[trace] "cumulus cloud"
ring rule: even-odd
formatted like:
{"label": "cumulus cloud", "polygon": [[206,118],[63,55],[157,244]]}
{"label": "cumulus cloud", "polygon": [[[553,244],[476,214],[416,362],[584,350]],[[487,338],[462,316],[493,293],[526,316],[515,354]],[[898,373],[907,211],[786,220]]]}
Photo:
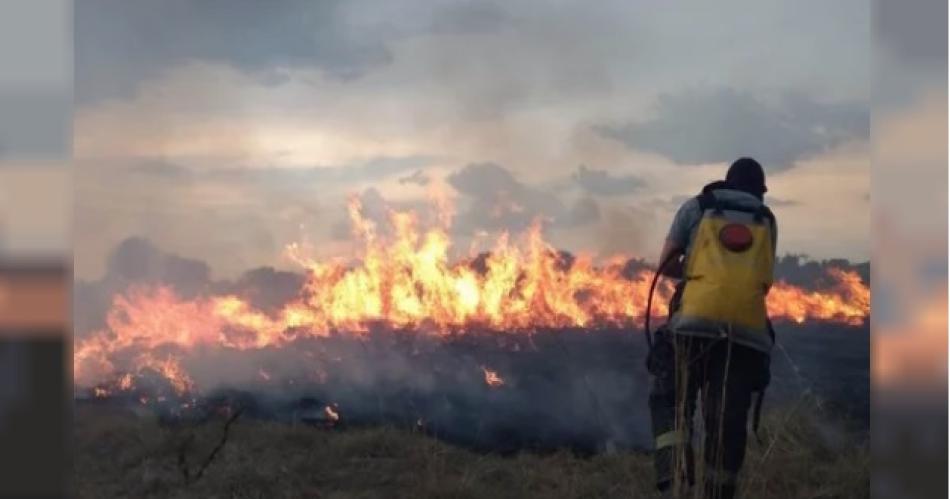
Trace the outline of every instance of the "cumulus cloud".
{"label": "cumulus cloud", "polygon": [[821,103],[804,94],[788,93],[777,104],[770,104],[744,91],[725,88],[719,90],[661,95],[656,104],[654,117],[650,120],[620,125],[606,125],[595,128],[603,136],[619,141],[632,149],[661,154],[679,164],[690,165],[730,162],[741,156],[752,156],[759,160],[768,171],[774,172],[791,168],[797,161],[811,157],[852,139],[868,139],[870,131],[868,104],[858,102]]}
{"label": "cumulus cloud", "polygon": [[629,194],[637,191],[644,187],[644,181],[635,175],[611,175],[608,171],[604,170],[591,169],[582,164],[572,176],[572,180],[577,184],[590,193],[605,196],[615,196]]}

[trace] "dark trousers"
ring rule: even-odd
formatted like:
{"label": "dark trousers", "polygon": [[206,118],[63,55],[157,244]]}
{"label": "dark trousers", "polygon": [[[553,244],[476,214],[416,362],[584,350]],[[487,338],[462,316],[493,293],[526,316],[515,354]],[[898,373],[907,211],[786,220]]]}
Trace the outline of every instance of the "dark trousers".
{"label": "dark trousers", "polygon": [[[737,476],[744,459],[747,440],[747,425],[753,394],[764,389],[769,377],[769,355],[727,340],[674,335],[661,328],[656,335],[653,349],[648,360],[648,368],[654,377],[649,400],[655,443],[654,459],[658,490],[673,488],[681,490],[693,484],[698,470],[706,488],[704,497],[729,499],[735,496]],[[705,437],[702,442],[703,466],[701,470],[696,469],[691,445],[693,430],[692,422],[697,402],[701,405]]]}

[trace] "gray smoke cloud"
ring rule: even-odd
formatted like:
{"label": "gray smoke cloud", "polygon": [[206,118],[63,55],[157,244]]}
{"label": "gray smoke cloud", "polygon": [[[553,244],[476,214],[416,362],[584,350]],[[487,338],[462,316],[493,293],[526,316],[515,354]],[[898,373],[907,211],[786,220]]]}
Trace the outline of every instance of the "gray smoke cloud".
{"label": "gray smoke cloud", "polygon": [[358,163],[341,165],[324,165],[309,167],[222,167],[200,170],[157,159],[146,160],[127,167],[130,173],[156,177],[177,182],[205,181],[263,186],[310,185],[318,183],[334,183],[341,184],[381,180],[409,171],[417,170],[411,178],[418,182],[424,178],[418,168],[432,165],[438,158],[422,155],[399,157],[379,157]]}
{"label": "gray smoke cloud", "polygon": [[514,232],[523,230],[536,220],[541,220],[555,226],[583,225],[598,220],[601,213],[596,201],[589,196],[580,199],[572,206],[566,206],[559,196],[549,191],[529,186],[516,179],[508,169],[493,163],[472,163],[448,176],[448,183],[461,194],[468,204],[468,209],[459,215],[458,231],[491,230],[504,230]]}
{"label": "gray smoke cloud", "polygon": [[[511,17],[497,5],[486,2],[411,3],[403,9],[388,9],[375,2],[287,0],[264,8],[253,0],[213,0],[196,3],[186,0],[170,0],[161,2],[90,0],[78,3],[75,9],[76,53],[76,96],[78,101],[86,103],[131,95],[140,83],[175,66],[197,61],[227,64],[267,85],[279,85],[288,81],[287,68],[312,68],[340,81],[357,79],[374,69],[391,64],[394,58],[391,43],[413,36],[443,33],[460,34],[496,31],[509,23]],[[155,29],[156,22],[162,20],[163,29]]]}
{"label": "gray smoke cloud", "polygon": [[818,154],[849,140],[868,138],[870,133],[869,104],[859,102],[820,102],[807,95],[786,93],[778,104],[770,104],[749,93],[729,88],[661,95],[656,102],[654,117],[646,121],[617,125],[601,125],[595,129],[605,137],[616,140],[632,149],[661,154],[681,165],[694,165],[730,162],[741,156],[751,156],[757,159],[767,171],[776,172],[792,168],[796,162]]}
{"label": "gray smoke cloud", "polygon": [[429,184],[431,180],[431,178],[421,170],[416,170],[410,175],[399,178],[399,184],[414,184],[420,186],[425,186]]}
{"label": "gray smoke cloud", "polygon": [[105,319],[115,296],[125,293],[133,286],[170,286],[181,299],[190,299],[213,294],[234,294],[248,301],[257,308],[266,312],[275,312],[298,295],[304,282],[304,276],[293,272],[279,271],[269,267],[260,267],[246,271],[234,280],[213,280],[208,263],[197,259],[187,258],[161,250],[146,238],[132,237],[123,241],[110,253],[103,276],[96,280],[76,280],[74,284],[74,311],[73,320],[77,338],[106,326]]}
{"label": "gray smoke cloud", "polygon": [[[282,65],[307,65],[321,69],[339,78],[355,78],[369,68],[390,62],[392,56],[379,35],[368,31],[359,36],[345,22],[345,2],[334,0],[314,2],[292,0],[264,9],[255,1],[212,1],[196,3],[184,0],[157,2],[94,0],[78,3],[75,10],[76,24],[76,78],[77,100],[84,101],[130,95],[141,81],[177,64],[191,60],[203,60],[224,62],[251,72],[261,72],[265,81],[280,82],[279,72],[269,71]],[[175,20],[156,30],[156,20]],[[135,38],[138,43],[127,43]]]}
{"label": "gray smoke cloud", "polygon": [[606,196],[617,196],[629,194],[642,190],[646,185],[644,181],[635,175],[614,175],[606,170],[591,169],[582,164],[572,176],[574,182],[585,190],[592,194]]}

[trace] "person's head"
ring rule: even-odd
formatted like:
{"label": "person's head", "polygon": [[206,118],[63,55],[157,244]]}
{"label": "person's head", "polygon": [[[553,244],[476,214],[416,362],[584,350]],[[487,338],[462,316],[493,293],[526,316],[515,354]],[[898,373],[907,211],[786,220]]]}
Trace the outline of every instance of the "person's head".
{"label": "person's head", "polygon": [[730,186],[728,187],[750,193],[761,199],[767,190],[764,171],[761,165],[754,159],[747,157],[742,157],[733,162],[727,172],[725,182]]}

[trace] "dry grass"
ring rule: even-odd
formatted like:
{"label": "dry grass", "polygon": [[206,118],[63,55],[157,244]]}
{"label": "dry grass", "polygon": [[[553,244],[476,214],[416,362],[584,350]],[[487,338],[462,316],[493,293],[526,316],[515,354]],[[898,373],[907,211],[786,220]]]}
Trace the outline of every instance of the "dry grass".
{"label": "dry grass", "polygon": [[[184,456],[192,473],[219,441],[224,421],[219,419],[197,427],[168,428],[153,419],[106,407],[79,407],[76,412],[75,430],[77,487],[80,497],[262,498],[374,498],[635,497],[652,497],[652,467],[649,455],[630,453],[583,458],[565,452],[546,455],[522,454],[512,457],[478,454],[446,444],[412,431],[392,428],[326,430],[239,419],[231,428],[227,442],[199,479],[186,483],[178,461],[183,441],[194,439]],[[751,443],[744,475],[744,498],[865,498],[869,493],[869,454],[867,446],[847,445],[837,449],[821,443],[829,441],[817,425],[800,410],[783,413],[774,412],[763,421],[763,444]]]}

